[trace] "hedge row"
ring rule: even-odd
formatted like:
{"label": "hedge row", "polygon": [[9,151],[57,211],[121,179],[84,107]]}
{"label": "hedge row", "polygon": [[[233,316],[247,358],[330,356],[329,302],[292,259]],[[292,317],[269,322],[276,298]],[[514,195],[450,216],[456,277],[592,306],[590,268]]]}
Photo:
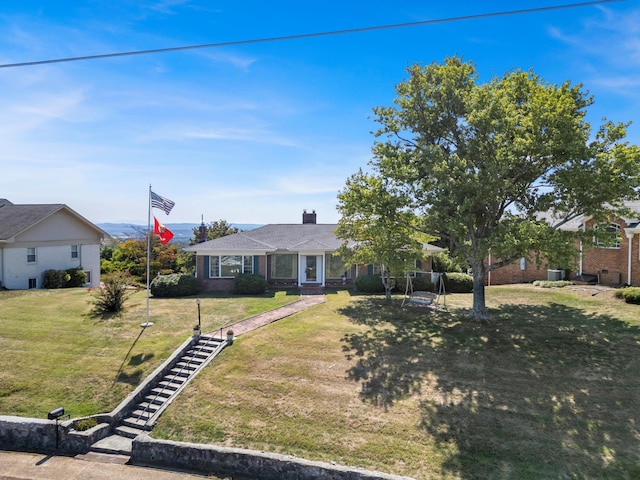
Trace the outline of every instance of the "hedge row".
{"label": "hedge row", "polygon": [[71,269],[61,270],[50,269],[43,272],[43,276],[42,287],[48,289],[82,287],[86,282],[86,274],[83,269],[71,268]]}
{"label": "hedge row", "polygon": [[[445,288],[446,293],[471,293],[473,290],[473,278],[467,274],[450,272],[443,275]],[[384,287],[380,276],[375,275],[373,276],[361,276],[355,279],[355,285],[357,290],[364,293],[384,293]],[[438,287],[431,282],[431,276],[420,276],[412,279],[413,291],[428,291],[435,292]],[[394,291],[399,292],[404,292],[406,287],[405,279],[403,279],[395,285]]]}

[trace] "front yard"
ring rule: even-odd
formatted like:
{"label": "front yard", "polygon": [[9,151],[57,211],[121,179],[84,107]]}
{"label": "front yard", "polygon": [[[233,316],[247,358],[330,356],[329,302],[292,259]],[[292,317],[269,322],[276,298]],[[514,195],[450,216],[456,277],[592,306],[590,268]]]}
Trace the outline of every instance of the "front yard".
{"label": "front yard", "polygon": [[[489,324],[475,324],[464,316],[471,304],[471,294],[447,295],[448,312],[431,312],[417,308],[401,308],[399,296],[389,304],[378,296],[352,296],[347,292],[329,293],[327,303],[241,336],[196,379],[163,415],[153,437],[245,447],[424,478],[640,478],[640,380],[640,307],[615,299],[610,289],[573,286],[558,290],[523,285],[488,288],[486,297],[495,319]],[[195,298],[152,300],[152,326],[138,337],[145,310],[144,292],[136,294],[123,317],[105,320],[89,317],[88,292],[79,289],[63,291],[0,292],[0,360],[5,366],[0,373],[0,413],[44,418],[49,410],[63,404],[72,417],[111,410],[147,374],[188,337],[197,314]],[[280,292],[268,298],[212,297],[202,299],[202,315],[205,332],[232,318],[240,319],[296,299]]]}

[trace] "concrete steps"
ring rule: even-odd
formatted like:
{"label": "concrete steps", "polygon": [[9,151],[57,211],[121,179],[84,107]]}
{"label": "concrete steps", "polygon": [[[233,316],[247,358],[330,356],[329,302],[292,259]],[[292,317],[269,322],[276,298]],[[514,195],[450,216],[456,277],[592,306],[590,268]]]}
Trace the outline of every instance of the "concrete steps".
{"label": "concrete steps", "polygon": [[88,454],[107,454],[126,457],[131,455],[132,440],[141,433],[151,431],[162,413],[187,384],[194,377],[226,346],[226,341],[205,335],[199,337],[197,343],[182,356],[176,360],[167,373],[156,382],[150,385],[144,398],[130,408],[128,413],[114,429],[114,434],[97,442],[92,445]]}

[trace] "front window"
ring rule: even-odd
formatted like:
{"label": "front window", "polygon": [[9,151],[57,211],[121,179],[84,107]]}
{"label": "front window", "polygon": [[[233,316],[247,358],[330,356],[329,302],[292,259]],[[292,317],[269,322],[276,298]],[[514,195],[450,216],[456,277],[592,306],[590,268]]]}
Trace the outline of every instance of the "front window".
{"label": "front window", "polygon": [[234,277],[242,273],[249,274],[253,273],[253,256],[233,255],[223,255],[219,256],[210,256],[210,277]]}
{"label": "front window", "polygon": [[278,279],[293,279],[297,278],[297,255],[293,254],[276,254],[271,256],[271,278]]}
{"label": "front window", "polygon": [[242,273],[242,256],[230,255],[225,256],[220,256],[220,277],[234,277],[241,273]]}
{"label": "front window", "polygon": [[326,273],[326,277],[332,279],[339,279],[343,277],[351,278],[351,269],[347,269],[343,260],[341,256],[335,256],[331,254],[325,254]]}
{"label": "front window", "polygon": [[78,245],[71,245],[71,258],[73,259],[77,259],[79,256]]}
{"label": "front window", "polygon": [[36,248],[27,248],[27,263],[36,263]]}
{"label": "front window", "polygon": [[29,278],[28,281],[28,288],[31,289],[36,289],[37,287],[37,279],[35,278]]}
{"label": "front window", "polygon": [[599,225],[594,228],[597,230],[603,230],[606,232],[602,237],[595,239],[596,247],[599,248],[603,248],[620,249],[620,225],[613,223],[608,225]]}

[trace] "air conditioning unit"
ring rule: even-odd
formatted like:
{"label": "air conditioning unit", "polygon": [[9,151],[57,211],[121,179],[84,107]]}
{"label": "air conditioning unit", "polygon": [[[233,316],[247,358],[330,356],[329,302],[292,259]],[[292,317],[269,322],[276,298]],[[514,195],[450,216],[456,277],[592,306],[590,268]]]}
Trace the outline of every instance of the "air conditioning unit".
{"label": "air conditioning unit", "polygon": [[560,270],[554,269],[555,270],[549,269],[548,272],[548,281],[560,281],[564,279],[564,270]]}

